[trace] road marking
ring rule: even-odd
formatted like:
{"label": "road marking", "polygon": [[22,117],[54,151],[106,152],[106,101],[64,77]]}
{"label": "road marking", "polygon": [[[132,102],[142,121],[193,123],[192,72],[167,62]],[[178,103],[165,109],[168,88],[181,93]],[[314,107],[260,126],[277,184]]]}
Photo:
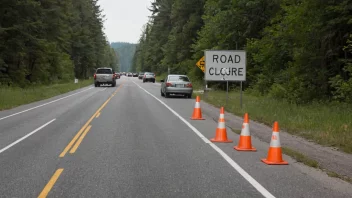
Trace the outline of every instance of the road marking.
{"label": "road marking", "polygon": [[97,115],[106,105],[111,99],[115,93],[117,93],[123,85],[125,83],[123,82],[117,89],[103,104],[91,117],[85,124],[78,132],[70,142],[65,148],[59,156],[60,157],[64,157],[66,154],[70,149],[79,137],[91,122]]}
{"label": "road marking", "polygon": [[0,119],[1,120],[17,115],[30,111],[37,108],[42,107],[55,102],[62,100],[67,98],[78,94],[84,92],[93,88],[95,87],[91,87],[91,88],[86,89],[76,93],[60,98],[47,103],[45,103],[41,105],[36,106],[22,111],[20,112],[15,113],[1,118]]}
{"label": "road marking", "polygon": [[27,138],[37,132],[51,123],[57,119],[54,119],[50,121],[41,126],[28,134],[19,139],[5,147],[6,148],[1,149],[0,152],[1,153],[5,151],[13,146]]}
{"label": "road marking", "polygon": [[243,169],[232,159],[223,151],[218,147],[210,141],[200,132],[192,125],[175,111],[161,100],[134,82],[132,83],[134,83],[148,94],[154,98],[162,104],[189,127],[195,133],[206,143],[208,144],[222,156],[238,173],[242,175],[243,179],[244,178],[265,197],[268,198],[276,198],[259,183]]}
{"label": "road marking", "polygon": [[93,115],[85,124],[74,137],[71,141],[66,147],[63,151],[59,156],[60,157],[64,157],[65,155],[68,151],[73,145],[79,137],[83,132],[85,129],[90,123],[101,109],[110,101],[110,98],[106,100],[104,103]]}
{"label": "road marking", "polygon": [[56,182],[58,178],[59,178],[64,169],[61,168],[61,169],[56,170],[56,171],[47,184],[42,191],[38,197],[39,198],[43,198],[47,197],[48,194]]}
{"label": "road marking", "polygon": [[95,118],[98,118],[99,117],[101,113],[99,111]]}
{"label": "road marking", "polygon": [[81,143],[84,138],[91,128],[91,125],[89,125],[85,130],[84,132],[80,137],[76,143],[72,148],[70,151],[71,154],[75,153],[75,152]]}

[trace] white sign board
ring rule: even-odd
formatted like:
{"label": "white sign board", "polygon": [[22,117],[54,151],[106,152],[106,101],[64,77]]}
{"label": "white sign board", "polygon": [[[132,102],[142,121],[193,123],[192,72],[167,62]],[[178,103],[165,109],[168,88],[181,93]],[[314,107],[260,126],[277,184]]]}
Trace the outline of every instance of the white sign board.
{"label": "white sign board", "polygon": [[76,79],[75,78],[74,83],[78,83],[78,79]]}
{"label": "white sign board", "polygon": [[246,81],[246,52],[238,50],[234,51],[216,50],[206,50],[205,53],[205,80],[208,81]]}

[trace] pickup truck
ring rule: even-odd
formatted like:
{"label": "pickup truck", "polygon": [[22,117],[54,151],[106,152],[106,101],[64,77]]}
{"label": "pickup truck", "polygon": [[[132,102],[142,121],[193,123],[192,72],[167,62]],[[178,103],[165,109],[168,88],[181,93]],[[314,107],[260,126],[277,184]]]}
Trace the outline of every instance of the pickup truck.
{"label": "pickup truck", "polygon": [[116,87],[116,77],[112,69],[110,68],[98,68],[95,73],[94,76],[94,83],[95,87],[99,87],[102,84],[110,84],[113,86],[111,87]]}

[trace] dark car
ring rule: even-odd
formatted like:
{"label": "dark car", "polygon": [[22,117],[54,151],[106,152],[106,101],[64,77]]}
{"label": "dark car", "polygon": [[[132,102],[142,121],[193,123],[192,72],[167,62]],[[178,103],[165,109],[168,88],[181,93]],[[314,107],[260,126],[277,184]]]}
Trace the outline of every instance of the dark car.
{"label": "dark car", "polygon": [[115,77],[116,79],[120,79],[120,73],[115,73]]}
{"label": "dark car", "polygon": [[138,73],[133,73],[133,77],[138,77]]}
{"label": "dark car", "polygon": [[147,82],[151,82],[155,83],[155,74],[151,72],[145,72],[143,78],[143,83]]}
{"label": "dark car", "polygon": [[143,79],[144,73],[142,72],[140,72],[138,76],[138,79]]}

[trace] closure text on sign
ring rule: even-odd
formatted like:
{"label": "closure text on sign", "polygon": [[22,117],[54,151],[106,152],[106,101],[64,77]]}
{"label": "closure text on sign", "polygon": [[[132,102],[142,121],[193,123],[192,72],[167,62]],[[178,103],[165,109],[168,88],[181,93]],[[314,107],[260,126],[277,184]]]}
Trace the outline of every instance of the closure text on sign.
{"label": "closure text on sign", "polygon": [[208,81],[246,81],[246,52],[238,50],[234,51],[214,50],[206,50],[205,53],[205,80]]}

